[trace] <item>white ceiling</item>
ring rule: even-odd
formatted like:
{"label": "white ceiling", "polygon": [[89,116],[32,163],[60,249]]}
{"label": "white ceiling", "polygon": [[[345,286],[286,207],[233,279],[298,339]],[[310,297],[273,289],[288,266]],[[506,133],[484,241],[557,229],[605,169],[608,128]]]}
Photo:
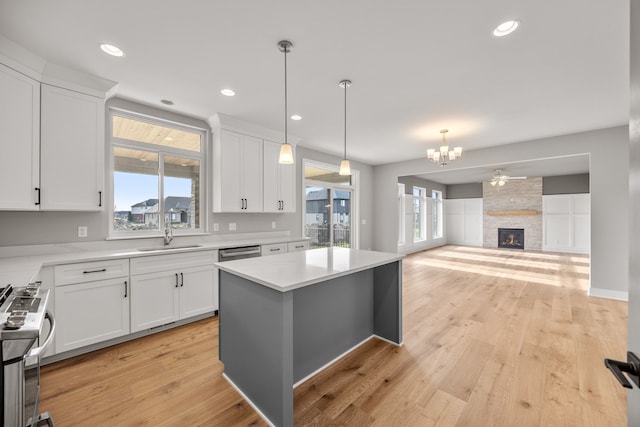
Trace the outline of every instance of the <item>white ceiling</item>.
{"label": "white ceiling", "polygon": [[[299,0],[223,0],[134,0],[0,0],[0,33],[47,60],[118,82],[118,96],[205,119],[219,112],[277,130],[283,130],[283,57],[276,45],[282,38],[294,42],[294,51],[288,56],[289,112],[303,115],[303,121],[289,121],[289,132],[301,138],[303,146],[341,155],[343,139],[343,91],[337,83],[346,77],[354,82],[348,90],[348,157],[374,165],[424,157],[426,148],[439,145],[441,128],[448,128],[450,145],[463,145],[466,155],[479,148],[613,126],[628,124],[629,86],[629,1],[616,0],[564,0],[560,1],[490,0],[427,1],[329,0],[314,2]],[[507,38],[494,38],[490,33],[497,24],[511,18],[521,19],[521,29]],[[108,57],[97,48],[104,41],[120,46],[127,55],[122,58]],[[229,86],[238,94],[232,98],[222,96],[219,91]],[[162,98],[174,100],[173,108],[159,104]]]}

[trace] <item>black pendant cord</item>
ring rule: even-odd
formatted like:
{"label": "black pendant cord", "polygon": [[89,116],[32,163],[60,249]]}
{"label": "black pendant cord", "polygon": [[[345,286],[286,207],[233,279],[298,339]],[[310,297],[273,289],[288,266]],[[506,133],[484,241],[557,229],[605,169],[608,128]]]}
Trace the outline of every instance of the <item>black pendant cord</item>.
{"label": "black pendant cord", "polygon": [[287,115],[287,54],[288,48],[285,44],[284,49],[284,90],[285,94],[284,111],[285,112],[284,117],[285,122],[284,125],[285,134],[285,138],[284,139],[286,145],[287,143],[287,128],[288,124]]}
{"label": "black pendant cord", "polygon": [[344,83],[344,157],[345,161],[347,159],[346,152],[346,145],[347,125],[347,87],[348,85],[346,81]]}

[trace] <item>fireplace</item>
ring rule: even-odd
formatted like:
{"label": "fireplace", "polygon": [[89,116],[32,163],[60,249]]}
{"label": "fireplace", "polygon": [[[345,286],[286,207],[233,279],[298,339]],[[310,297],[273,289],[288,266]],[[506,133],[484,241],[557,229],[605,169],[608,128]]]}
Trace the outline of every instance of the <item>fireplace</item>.
{"label": "fireplace", "polygon": [[498,248],[524,249],[524,229],[498,228]]}

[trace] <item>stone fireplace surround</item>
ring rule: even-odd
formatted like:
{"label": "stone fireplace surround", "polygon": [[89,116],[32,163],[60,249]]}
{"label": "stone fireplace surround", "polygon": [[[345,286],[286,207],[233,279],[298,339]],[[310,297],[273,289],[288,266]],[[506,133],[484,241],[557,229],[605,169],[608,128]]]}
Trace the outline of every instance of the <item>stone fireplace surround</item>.
{"label": "stone fireplace surround", "polygon": [[525,250],[542,250],[542,178],[530,178],[523,180],[514,180],[507,182],[503,187],[491,186],[489,182],[483,182],[483,246],[487,248],[498,248],[498,228],[509,228],[516,229],[520,228],[525,230]]}

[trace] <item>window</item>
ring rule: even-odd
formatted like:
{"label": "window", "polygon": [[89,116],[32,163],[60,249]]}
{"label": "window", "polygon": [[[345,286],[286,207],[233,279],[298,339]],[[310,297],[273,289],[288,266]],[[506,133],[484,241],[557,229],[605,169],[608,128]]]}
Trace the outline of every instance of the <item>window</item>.
{"label": "window", "polygon": [[338,174],[338,166],[311,161],[305,159],[303,163],[304,175],[303,234],[311,240],[310,244],[312,248],[333,246],[357,248],[358,241],[356,237],[358,220],[357,219],[357,184],[358,171],[352,170],[352,176],[342,176]]}
{"label": "window", "polygon": [[204,155],[203,150],[206,135],[205,131],[119,111],[111,110],[111,135],[113,207],[111,217],[111,236],[157,236],[166,226],[170,226],[177,235],[204,231],[201,180]]}
{"label": "window", "polygon": [[426,189],[419,187],[413,187],[414,207],[414,242],[427,240],[426,239]]}
{"label": "window", "polygon": [[432,193],[433,204],[432,205],[433,213],[432,211],[433,223],[433,234],[432,236],[434,239],[443,237],[443,207],[442,192],[440,191],[433,190]]}
{"label": "window", "polygon": [[402,183],[398,183],[398,230],[398,244],[402,246],[405,242],[405,195],[404,197],[405,189],[405,185]]}

